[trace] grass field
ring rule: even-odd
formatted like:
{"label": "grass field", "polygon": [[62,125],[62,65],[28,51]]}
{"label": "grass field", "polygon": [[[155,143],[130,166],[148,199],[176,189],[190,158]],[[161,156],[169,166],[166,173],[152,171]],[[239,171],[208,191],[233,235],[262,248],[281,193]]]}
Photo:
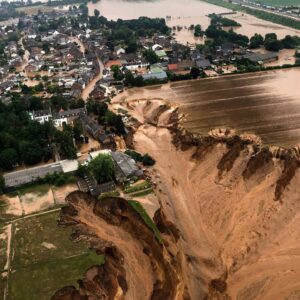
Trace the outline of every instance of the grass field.
{"label": "grass field", "polygon": [[[11,271],[8,278],[8,300],[20,300],[26,299],[37,300],[50,299],[56,290],[68,285],[72,285],[77,286],[77,280],[83,277],[84,272],[90,267],[94,265],[100,265],[104,263],[104,257],[96,255],[94,251],[88,250],[88,246],[85,242],[75,243],[70,240],[71,229],[58,227],[56,221],[59,213],[55,212],[16,221],[13,225],[12,243],[11,252]],[[0,242],[0,257],[4,258],[2,249],[6,246]],[[4,283],[0,281],[0,291]]]}
{"label": "grass field", "polygon": [[255,2],[260,3],[265,5],[274,6],[300,6],[300,0],[255,0]]}
{"label": "grass field", "polygon": [[153,231],[156,238],[159,242],[161,244],[163,244],[163,240],[159,231],[157,227],[153,221],[149,216],[144,208],[140,202],[132,200],[129,200],[128,202],[135,210],[141,217],[147,226]]}

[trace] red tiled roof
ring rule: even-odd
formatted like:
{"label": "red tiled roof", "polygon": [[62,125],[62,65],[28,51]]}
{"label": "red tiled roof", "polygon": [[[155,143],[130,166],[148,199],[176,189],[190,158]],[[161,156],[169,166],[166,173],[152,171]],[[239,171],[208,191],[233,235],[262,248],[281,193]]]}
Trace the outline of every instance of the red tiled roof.
{"label": "red tiled roof", "polygon": [[178,70],[178,64],[169,64],[168,66],[168,70],[173,71],[174,71]]}
{"label": "red tiled roof", "polygon": [[109,68],[114,65],[121,66],[122,66],[122,62],[119,60],[112,60],[108,61],[105,65],[105,68]]}

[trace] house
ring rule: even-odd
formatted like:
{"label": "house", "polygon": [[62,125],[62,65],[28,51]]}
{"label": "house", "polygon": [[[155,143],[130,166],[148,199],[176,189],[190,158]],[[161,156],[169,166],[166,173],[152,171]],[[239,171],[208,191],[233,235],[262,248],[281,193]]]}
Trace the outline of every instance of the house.
{"label": "house", "polygon": [[15,85],[15,83],[11,80],[10,80],[0,83],[0,93],[2,93],[10,91]]}
{"label": "house", "polygon": [[108,69],[112,68],[111,67],[116,65],[117,66],[121,67],[123,66],[123,62],[120,60],[110,60],[105,64],[105,68]]}
{"label": "house", "polygon": [[77,99],[81,98],[82,93],[83,89],[82,84],[81,84],[78,82],[74,82],[74,83],[71,88],[70,93],[71,97],[77,98]]}
{"label": "house", "polygon": [[168,70],[173,73],[176,74],[180,74],[184,75],[185,74],[189,74],[192,67],[196,65],[196,64],[194,61],[190,60],[183,60],[183,61],[173,64],[169,64],[168,66]]}
{"label": "house", "polygon": [[117,46],[114,48],[114,51],[118,57],[119,56],[122,54],[125,54],[126,52],[126,51],[123,47],[119,46]]}
{"label": "house", "polygon": [[78,109],[73,109],[65,110],[67,111],[62,110],[58,112],[53,114],[53,122],[55,127],[61,127],[65,124],[69,124],[73,122],[74,120],[75,119],[82,115],[84,115],[87,113],[85,108],[76,108]]}
{"label": "house", "polygon": [[81,114],[80,119],[83,124],[84,128],[94,139],[99,140],[99,136],[103,133],[103,129],[101,128],[99,124],[92,119],[86,115],[82,115]]}
{"label": "house", "polygon": [[135,176],[140,177],[143,175],[143,171],[139,169],[136,163],[131,157],[126,154],[122,152],[112,152],[111,155],[115,165],[115,176],[116,180],[120,183],[123,183],[127,181],[132,177]]}
{"label": "house", "polygon": [[142,76],[145,81],[150,80],[155,80],[164,81],[168,80],[168,77],[166,72],[161,68],[157,66],[153,66],[155,67],[151,67],[150,72],[146,74],[143,74]]}
{"label": "house", "polygon": [[201,69],[207,69],[211,68],[211,62],[207,59],[198,59],[200,60],[196,60],[196,66]]}
{"label": "house", "polygon": [[89,153],[87,160],[87,162],[89,162],[97,157],[98,155],[103,154],[107,155],[111,155],[111,150],[107,149],[103,149],[105,150],[94,151]]}
{"label": "house", "polygon": [[216,48],[216,53],[219,55],[226,57],[232,54],[233,54],[233,53],[235,49],[235,45],[232,43],[225,43],[221,45]]}
{"label": "house", "polygon": [[278,53],[274,52],[269,52],[267,53],[250,53],[243,56],[242,57],[249,60],[254,63],[261,64],[272,62],[278,60],[279,56],[278,57]]}
{"label": "house", "polygon": [[45,122],[49,122],[52,118],[52,114],[51,110],[41,110],[37,111],[29,112],[29,115],[32,121],[33,120],[39,122],[40,124],[44,124]]}
{"label": "house", "polygon": [[36,65],[30,64],[25,67],[25,72],[28,73],[33,73],[38,71],[38,67]]}
{"label": "house", "polygon": [[152,47],[153,52],[154,51],[163,50],[163,46],[162,46],[158,44],[154,44]]}

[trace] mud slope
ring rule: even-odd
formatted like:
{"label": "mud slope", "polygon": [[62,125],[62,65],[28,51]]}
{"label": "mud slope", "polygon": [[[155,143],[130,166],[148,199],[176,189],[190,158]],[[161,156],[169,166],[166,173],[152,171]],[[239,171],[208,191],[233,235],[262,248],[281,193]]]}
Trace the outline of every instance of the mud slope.
{"label": "mud slope", "polygon": [[137,212],[130,206],[126,200],[119,198],[108,198],[98,201],[87,194],[80,192],[73,192],[67,197],[68,207],[62,209],[60,224],[75,227],[74,240],[83,239],[89,240],[91,248],[99,254],[105,254],[105,264],[101,266],[92,266],[86,273],[83,279],[78,281],[81,289],[77,290],[73,287],[66,287],[56,292],[51,300],[76,299],[151,299],[155,300],[164,299],[189,299],[181,279],[179,265],[176,251],[172,253],[167,251],[156,239],[153,233],[143,221]]}
{"label": "mud slope", "polygon": [[276,147],[265,147],[257,136],[247,134],[237,135],[233,130],[219,129],[213,130],[206,136],[196,136],[181,128],[177,107],[172,107],[162,100],[128,100],[112,104],[116,109],[122,107],[134,117],[135,122],[128,143],[138,151],[149,154],[155,158],[156,164],[150,171],[161,206],[155,215],[154,220],[162,235],[164,243],[160,244],[140,217],[124,199],[113,198],[97,201],[86,194],[77,192],[70,194],[67,198],[69,206],[62,210],[61,224],[75,226],[74,239],[87,239],[93,249],[107,258],[103,266],[92,266],[79,283],[81,288],[67,287],[55,293],[53,300],[81,299],[176,300],[228,299],[249,300],[300,299],[300,194],[299,147],[289,150]]}
{"label": "mud slope", "polygon": [[[300,176],[297,148],[290,150],[262,146],[260,139],[252,135],[239,136],[229,130],[213,130],[207,137],[195,136],[180,128],[176,111],[170,112],[161,101],[132,101],[126,108],[133,111],[136,115],[144,113],[139,119],[144,122],[138,128],[134,136],[134,145],[137,150],[151,155],[157,160],[152,176],[157,185],[157,192],[161,201],[162,209],[169,220],[175,224],[181,235],[177,246],[186,258],[182,266],[184,279],[192,299],[216,298],[227,299],[299,299],[300,295]],[[223,293],[216,295],[211,290],[212,285]],[[155,117],[148,112],[159,112]]]}

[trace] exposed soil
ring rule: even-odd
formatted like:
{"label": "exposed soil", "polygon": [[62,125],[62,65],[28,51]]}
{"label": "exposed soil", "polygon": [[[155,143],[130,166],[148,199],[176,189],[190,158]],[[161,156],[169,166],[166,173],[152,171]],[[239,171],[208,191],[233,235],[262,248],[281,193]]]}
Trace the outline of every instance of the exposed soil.
{"label": "exposed soil", "polygon": [[[137,129],[133,144],[138,151],[147,152],[156,159],[156,164],[153,173],[154,178],[159,174],[160,180],[157,185],[157,189],[163,211],[169,220],[176,225],[180,233],[178,247],[188,261],[182,266],[191,299],[217,298],[226,299],[285,299],[300,288],[299,276],[300,258],[299,228],[300,212],[299,194],[300,190],[299,156],[296,149],[288,150],[272,147],[264,147],[255,135],[237,135],[231,130],[214,130],[207,136],[199,136],[188,133],[175,122],[173,113],[172,121],[163,126],[158,122],[158,126],[149,125],[152,121],[152,117]],[[157,106],[159,101],[144,101],[143,111],[152,111],[148,106]]]}
{"label": "exposed soil", "polygon": [[253,135],[238,135],[233,130],[223,129],[213,130],[206,136],[192,134],[180,127],[177,109],[160,100],[128,100],[122,104],[138,121],[128,141],[138,152],[150,154],[156,161],[156,165],[149,172],[153,180],[160,207],[153,218],[164,239],[163,246],[158,243],[152,232],[126,201],[120,198],[109,198],[98,202],[86,194],[75,192],[66,197],[69,207],[63,209],[61,223],[75,226],[76,232],[73,238],[84,238],[89,240],[92,248],[107,257],[104,266],[93,266],[79,282],[81,288],[68,287],[56,293],[53,299],[164,299],[246,299],[298,299],[300,288],[300,196],[299,147],[292,149],[264,146],[259,138]]}
{"label": "exposed soil", "polygon": [[[69,206],[63,209],[60,222],[61,225],[75,225],[76,232],[72,237],[77,239],[84,238],[90,241],[91,247],[99,254],[104,254],[106,262],[103,266],[92,266],[86,273],[84,279],[79,281],[80,288],[77,292],[72,288],[65,288],[57,292],[52,299],[167,299],[189,299],[185,294],[185,290],[180,277],[180,271],[175,252],[170,252],[156,240],[151,230],[143,221],[137,212],[130,206],[126,200],[119,198],[108,198],[98,201],[87,194],[80,192],[73,192],[67,198]],[[88,296],[93,298],[85,298]]]}

